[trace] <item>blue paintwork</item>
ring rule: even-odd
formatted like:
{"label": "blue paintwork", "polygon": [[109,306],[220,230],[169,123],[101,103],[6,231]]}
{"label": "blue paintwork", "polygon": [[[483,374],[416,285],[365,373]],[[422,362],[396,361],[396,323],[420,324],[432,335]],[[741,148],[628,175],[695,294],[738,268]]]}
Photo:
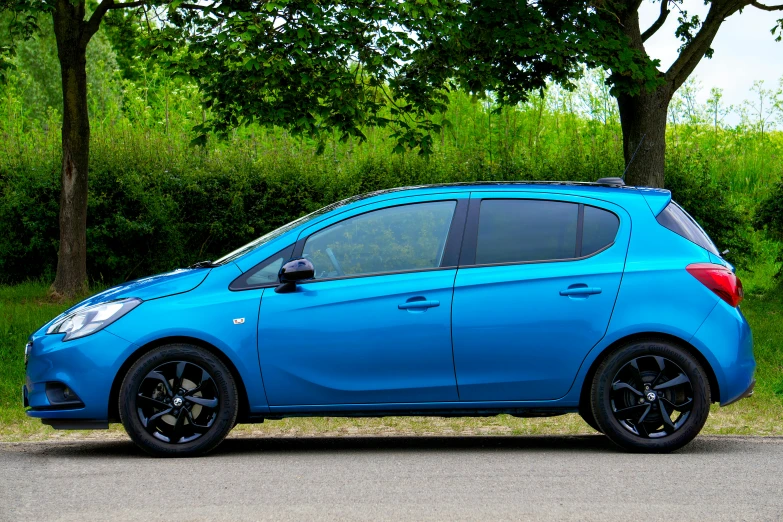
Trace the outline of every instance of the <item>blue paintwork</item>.
{"label": "blue paintwork", "polygon": [[[26,382],[30,416],[43,418],[109,420],[111,388],[121,379],[123,366],[151,347],[175,340],[199,343],[223,354],[243,384],[250,412],[260,417],[345,412],[358,414],[441,411],[475,414],[516,408],[576,411],[589,368],[604,351],[631,334],[666,334],[689,344],[704,357],[717,380],[720,403],[730,402],[747,390],[755,368],[750,330],[740,310],[727,305],[684,270],[690,262],[728,263],[659,225],[654,218],[672,197],[667,191],[552,184],[491,184],[421,188],[377,194],[333,209],[220,267],[177,271],[127,283],[97,294],[73,308],[124,297],[138,297],[145,302],[109,326],[84,338],[62,342],[63,334],[45,335],[49,323],[30,336],[32,346]],[[454,267],[418,272],[306,282],[291,293],[275,293],[273,288],[230,292],[228,284],[270,255],[335,222],[367,211],[407,202],[486,197],[494,195],[582,202],[614,211],[621,219],[615,244],[596,255],[581,260],[484,267]],[[75,410],[50,410],[44,390],[46,381],[62,381],[79,395],[86,407]],[[414,301],[429,301],[428,307],[408,307]]]}
{"label": "blue paintwork", "polygon": [[[366,403],[458,401],[451,342],[450,311],[456,269],[318,282],[300,285],[295,293],[279,294],[268,288],[263,295],[259,325],[259,354],[270,406]],[[399,310],[399,306],[416,297],[439,301],[442,305],[426,309]],[[336,316],[349,318],[345,321],[335,321]],[[293,341],[290,332],[297,332]]]}
{"label": "blue paintwork", "polygon": [[[453,310],[454,356],[460,399],[468,401],[509,400],[551,400],[563,397],[571,387],[574,377],[586,355],[604,336],[611,316],[623,272],[631,229],[631,219],[620,206],[583,197],[563,196],[560,200],[577,203],[588,203],[612,211],[620,217],[620,227],[614,244],[606,250],[586,259],[569,261],[469,268],[459,270],[455,286]],[[494,192],[474,192],[473,198],[523,197],[527,199],[551,198],[550,194]],[[600,293],[565,296],[569,288],[581,286],[600,289]]]}
{"label": "blue paintwork", "polygon": [[668,205],[671,200],[671,192],[667,190],[650,188],[636,188],[645,199],[653,215],[657,216]]}

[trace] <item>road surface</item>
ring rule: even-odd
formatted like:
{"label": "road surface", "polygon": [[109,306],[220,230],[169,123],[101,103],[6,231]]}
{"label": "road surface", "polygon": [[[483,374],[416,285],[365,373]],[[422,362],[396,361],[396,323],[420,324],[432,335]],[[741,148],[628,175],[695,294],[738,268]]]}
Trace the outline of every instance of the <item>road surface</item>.
{"label": "road surface", "polygon": [[143,521],[240,520],[631,520],[649,522],[659,520],[783,520],[783,438],[701,437],[675,455],[632,455],[619,452],[600,435],[568,437],[425,437],[237,438],[227,440],[212,456],[196,459],[166,460],[144,457],[130,442],[118,441],[0,444],[0,520],[137,520]]}

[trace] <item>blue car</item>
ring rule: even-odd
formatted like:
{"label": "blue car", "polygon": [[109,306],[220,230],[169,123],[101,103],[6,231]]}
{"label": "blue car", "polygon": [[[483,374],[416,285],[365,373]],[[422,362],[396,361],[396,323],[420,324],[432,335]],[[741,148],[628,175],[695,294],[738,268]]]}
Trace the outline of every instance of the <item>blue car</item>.
{"label": "blue car", "polygon": [[668,452],[684,446],[703,429],[711,403],[730,404],[752,393],[755,381],[751,331],[740,309],[742,284],[701,227],[663,190],[627,187],[615,177],[592,183],[492,183],[427,186],[380,191],[341,201],[275,230],[216,261],[122,284],[92,296],[49,322],[31,336],[25,350],[26,378],[22,396],[28,415],[59,429],[100,429],[120,420],[133,440],[148,453],[160,456],[200,455],[214,449],[236,424],[301,416],[554,416],[577,411],[588,424],[627,451]]}

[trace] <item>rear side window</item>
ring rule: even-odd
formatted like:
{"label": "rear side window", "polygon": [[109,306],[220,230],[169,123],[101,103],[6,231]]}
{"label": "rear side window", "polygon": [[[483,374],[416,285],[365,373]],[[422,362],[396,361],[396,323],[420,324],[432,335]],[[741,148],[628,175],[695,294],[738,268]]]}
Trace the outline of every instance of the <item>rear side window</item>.
{"label": "rear side window", "polygon": [[580,256],[587,256],[595,253],[611,245],[614,241],[619,228],[619,218],[611,212],[587,205],[584,208],[583,235],[581,252]]}
{"label": "rear side window", "polygon": [[500,199],[494,200],[488,199],[481,202],[475,264],[481,265],[568,260],[592,255],[612,245],[618,232],[620,221],[614,213],[587,205],[557,201],[513,199],[505,200]]}
{"label": "rear side window", "polygon": [[672,200],[656,218],[659,224],[679,235],[702,247],[715,255],[719,255],[717,248],[708,236],[692,217]]}
{"label": "rear side window", "polygon": [[479,265],[565,259],[570,259],[576,257],[579,204],[540,200],[483,200],[481,204],[475,263]]}

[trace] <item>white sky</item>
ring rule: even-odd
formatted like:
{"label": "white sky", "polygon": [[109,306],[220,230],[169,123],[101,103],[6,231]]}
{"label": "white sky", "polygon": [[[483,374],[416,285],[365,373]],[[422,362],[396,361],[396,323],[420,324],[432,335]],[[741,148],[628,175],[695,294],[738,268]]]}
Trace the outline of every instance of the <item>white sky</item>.
{"label": "white sky", "polygon": [[[724,22],[713,43],[714,55],[712,59],[703,58],[694,73],[701,84],[700,102],[705,102],[712,87],[722,87],[726,104],[737,106],[750,97],[749,92],[754,80],[764,80],[766,88],[776,88],[783,77],[783,42],[777,43],[770,31],[776,20],[783,17],[783,12],[767,12],[749,6],[745,10],[730,17]],[[674,10],[669,14],[666,24],[644,44],[650,56],[661,60],[661,69],[665,70],[676,58],[680,42],[673,34],[677,26],[678,11]],[[659,16],[660,3],[646,0],[639,12],[642,32]],[[698,13],[702,19],[709,9],[702,0],[684,0],[682,7],[691,16]],[[727,123],[736,123],[736,114],[727,118]],[[781,0],[768,0],[762,3],[777,5]]]}

